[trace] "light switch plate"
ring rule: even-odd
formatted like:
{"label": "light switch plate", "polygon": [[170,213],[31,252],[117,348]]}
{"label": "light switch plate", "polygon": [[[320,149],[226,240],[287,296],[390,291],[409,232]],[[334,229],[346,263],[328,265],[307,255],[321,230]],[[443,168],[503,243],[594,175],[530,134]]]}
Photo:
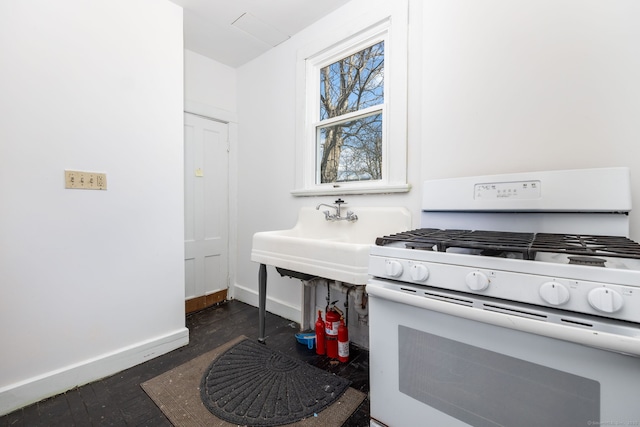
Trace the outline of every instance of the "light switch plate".
{"label": "light switch plate", "polygon": [[65,170],[65,189],[77,189],[100,190],[106,190],[107,186],[106,173],[90,172],[85,171]]}

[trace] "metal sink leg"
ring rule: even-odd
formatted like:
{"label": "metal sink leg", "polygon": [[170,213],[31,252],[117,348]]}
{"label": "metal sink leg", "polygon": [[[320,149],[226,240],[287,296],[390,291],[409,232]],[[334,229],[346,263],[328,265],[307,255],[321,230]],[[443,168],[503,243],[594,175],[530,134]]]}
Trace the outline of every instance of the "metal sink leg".
{"label": "metal sink leg", "polygon": [[259,333],[258,342],[265,344],[265,328],[266,306],[266,293],[267,277],[266,264],[260,264],[259,271]]}

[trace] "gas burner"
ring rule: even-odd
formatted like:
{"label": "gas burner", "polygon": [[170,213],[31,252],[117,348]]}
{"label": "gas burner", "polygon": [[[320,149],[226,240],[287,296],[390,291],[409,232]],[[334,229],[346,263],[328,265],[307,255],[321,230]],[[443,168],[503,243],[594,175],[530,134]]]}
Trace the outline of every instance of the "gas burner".
{"label": "gas burner", "polygon": [[554,253],[590,257],[594,256],[633,259],[640,259],[640,244],[625,237],[615,236],[582,235],[564,234],[505,232],[474,230],[468,230],[423,228],[378,238],[375,245],[382,246],[400,242],[405,244],[406,248],[431,251],[446,252],[454,252],[461,249],[472,250],[477,250],[479,255],[498,256],[514,257],[527,260],[535,260],[537,252],[546,253]]}
{"label": "gas burner", "polygon": [[529,259],[528,250],[534,237],[533,233],[500,232],[496,231],[472,230],[462,230],[450,229],[444,230],[428,228],[424,228],[396,234],[376,239],[376,245],[383,246],[397,242],[403,242],[408,249],[435,250],[439,252],[455,251],[461,249],[478,250],[479,255],[508,257],[514,253],[522,254],[519,258]]}
{"label": "gas burner", "polygon": [[411,242],[406,242],[405,245],[406,248],[411,249],[426,251],[433,251],[434,249],[434,245],[433,243]]}
{"label": "gas burner", "polygon": [[526,259],[525,255],[522,251],[504,250],[484,249],[478,254],[485,257],[505,258],[510,259]]}
{"label": "gas burner", "polygon": [[594,266],[601,267],[605,267],[605,259],[587,256],[569,256],[569,264],[580,265]]}
{"label": "gas burner", "polygon": [[569,255],[611,257],[616,257],[632,259],[640,259],[640,245],[626,237],[612,236],[561,234],[537,233],[530,249],[533,252],[548,252],[563,253]]}

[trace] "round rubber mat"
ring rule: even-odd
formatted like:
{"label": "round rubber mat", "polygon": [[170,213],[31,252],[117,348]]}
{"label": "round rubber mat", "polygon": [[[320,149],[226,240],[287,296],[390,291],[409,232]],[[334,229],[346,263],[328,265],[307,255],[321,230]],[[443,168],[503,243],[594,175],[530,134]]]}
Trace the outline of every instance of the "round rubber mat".
{"label": "round rubber mat", "polygon": [[242,341],[214,360],[203,376],[200,389],[202,401],[211,413],[219,418],[234,424],[256,426],[273,426],[291,423],[314,415],[338,399],[347,389],[349,381],[276,351],[270,349],[266,346],[248,339]]}

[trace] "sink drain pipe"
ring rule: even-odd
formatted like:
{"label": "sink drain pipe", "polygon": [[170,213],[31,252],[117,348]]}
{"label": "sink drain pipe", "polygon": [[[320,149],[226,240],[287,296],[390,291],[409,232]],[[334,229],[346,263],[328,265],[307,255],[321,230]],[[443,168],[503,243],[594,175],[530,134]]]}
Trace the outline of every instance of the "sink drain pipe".
{"label": "sink drain pipe", "polygon": [[354,302],[355,310],[358,314],[358,322],[363,325],[368,324],[368,306],[367,308],[368,297],[365,291],[365,285],[361,285],[357,287],[356,292],[354,298]]}
{"label": "sink drain pipe", "polygon": [[345,316],[344,323],[345,321],[345,326],[348,327],[349,311],[349,293],[355,288],[351,286],[347,288],[345,302],[344,301],[345,311]]}
{"label": "sink drain pipe", "polygon": [[344,303],[345,311],[345,326],[348,326],[349,313],[350,305],[349,298],[353,291],[354,302],[353,307],[358,315],[358,323],[365,325],[368,323],[368,319],[367,296],[365,290],[365,285],[348,285],[339,281],[327,282],[327,305],[325,309],[325,313],[331,305],[335,305],[336,301],[331,302],[331,287],[346,295]]}

